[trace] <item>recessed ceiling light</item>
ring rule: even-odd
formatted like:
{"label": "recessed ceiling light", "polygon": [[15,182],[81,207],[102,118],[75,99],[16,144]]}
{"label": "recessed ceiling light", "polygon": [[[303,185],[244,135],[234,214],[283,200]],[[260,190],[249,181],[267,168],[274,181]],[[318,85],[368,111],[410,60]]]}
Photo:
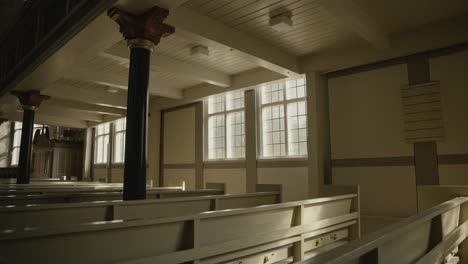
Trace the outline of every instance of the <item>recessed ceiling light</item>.
{"label": "recessed ceiling light", "polygon": [[271,17],[269,21],[270,26],[275,30],[279,32],[285,32],[291,29],[293,25],[293,23],[289,14],[285,13],[284,13],[282,14],[281,14]]}

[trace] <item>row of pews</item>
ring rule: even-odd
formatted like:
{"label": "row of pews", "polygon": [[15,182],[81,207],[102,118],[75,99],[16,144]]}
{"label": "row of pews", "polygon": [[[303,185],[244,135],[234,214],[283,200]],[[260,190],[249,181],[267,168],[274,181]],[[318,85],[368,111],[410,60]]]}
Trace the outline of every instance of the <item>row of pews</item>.
{"label": "row of pews", "polygon": [[121,186],[95,183],[39,183],[28,185],[18,185],[8,183],[0,185],[0,263],[239,263],[289,263],[301,261],[338,247],[359,237],[359,204],[357,187],[327,187],[322,194],[327,197],[282,203],[280,186],[258,185],[258,192],[245,194],[224,194],[224,189],[184,190],[180,187],[162,188],[147,188],[148,200],[122,201]]}
{"label": "row of pews", "polygon": [[351,264],[364,263],[387,264],[427,264],[444,263],[449,264],[468,263],[468,207],[468,186],[418,186],[417,192],[418,204],[418,214],[409,217],[369,235],[310,259],[300,262],[302,264]]}

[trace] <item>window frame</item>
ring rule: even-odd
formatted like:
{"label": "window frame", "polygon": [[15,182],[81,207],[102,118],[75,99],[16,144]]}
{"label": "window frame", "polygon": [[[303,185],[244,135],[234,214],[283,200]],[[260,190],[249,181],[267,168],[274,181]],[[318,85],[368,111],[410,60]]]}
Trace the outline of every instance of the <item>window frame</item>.
{"label": "window frame", "polygon": [[[20,149],[21,147],[22,127],[23,129],[22,122],[18,121],[14,121],[16,122],[12,122],[12,128],[10,128],[12,132],[12,141],[10,145],[11,147],[10,166],[11,167],[18,167],[19,163]],[[42,129],[45,125],[39,124],[33,124],[33,130],[32,137],[34,137],[35,133],[38,129]],[[18,130],[19,132],[19,145],[15,147],[15,135]],[[18,159],[16,160],[15,161],[14,156],[13,154],[16,148],[17,150],[18,148]],[[21,128],[17,128],[15,124],[21,124]],[[12,163],[17,162],[14,164]]]}
{"label": "window frame", "polygon": [[7,127],[7,129],[6,133],[2,138],[0,135],[0,144],[6,141],[6,148],[4,152],[0,153],[0,160],[3,159],[5,160],[5,166],[10,168],[11,164],[11,151],[13,138],[12,134],[14,122],[5,122],[1,124],[0,123],[0,127],[4,125],[9,127]]}
{"label": "window frame", "polygon": [[[125,143],[126,137],[126,125],[127,121],[125,116],[124,118],[118,119],[114,121],[113,120],[112,131],[112,164],[119,165],[123,165],[125,162],[125,151],[126,141]],[[117,145],[116,147],[117,141],[116,139],[118,134],[123,134],[123,143],[122,148],[123,158],[121,162],[115,160],[116,155]],[[117,125],[115,123],[123,121],[123,129],[119,130],[117,130]]]}
{"label": "window frame", "polygon": [[[218,162],[225,161],[223,162],[236,161],[241,161],[246,159],[246,148],[245,143],[246,131],[245,114],[246,116],[245,108],[246,110],[245,101],[245,90],[235,90],[233,91],[225,92],[225,93],[210,95],[213,96],[224,96],[224,110],[219,112],[209,113],[209,101],[210,97],[206,97],[203,101],[203,117],[204,115],[203,123],[204,130],[203,137],[204,141],[203,146],[203,162]],[[243,134],[244,138],[244,148],[243,157],[228,158],[227,155],[228,151],[227,136],[227,118],[228,114],[236,113],[238,112],[243,112],[244,118],[243,116],[244,122],[243,124],[244,128]],[[224,117],[224,158],[220,158],[212,159],[209,158],[209,118],[213,116],[217,116],[222,114]],[[229,93],[242,92],[243,107],[229,110],[227,110],[227,97]]]}
{"label": "window frame", "polygon": [[[308,108],[307,101],[308,103],[307,92],[307,81],[305,75],[300,78],[288,78],[263,84],[258,86],[255,90],[256,100],[256,110],[258,114],[257,122],[256,122],[258,129],[256,129],[257,133],[257,159],[263,160],[286,159],[297,159],[301,160],[304,159],[308,159],[309,153],[308,145],[309,143],[309,131]],[[264,156],[264,147],[263,140],[264,136],[263,127],[263,108],[278,105],[282,105],[284,112],[285,143],[285,147],[286,155],[278,156]],[[307,142],[306,146],[307,153],[304,155],[289,155],[289,147],[288,108],[288,104],[293,103],[297,103],[299,102],[305,102],[306,112],[306,134]],[[262,104],[262,89],[267,85],[272,85],[276,83],[284,83],[283,92],[283,100],[281,101],[273,102]],[[300,79],[304,79],[304,97],[289,99],[287,99],[287,82],[293,80],[298,80]]]}
{"label": "window frame", "polygon": [[[97,167],[107,166],[109,163],[110,158],[109,158],[112,151],[111,149],[112,141],[112,124],[110,123],[103,123],[94,127],[94,141],[93,148],[94,146],[93,155],[93,165]],[[108,143],[106,147],[103,146],[103,150],[107,151],[107,160],[101,163],[102,162],[97,162],[97,153],[98,149],[97,145],[97,141],[99,137],[105,137],[107,136],[108,138]],[[105,125],[109,126],[108,133],[101,134],[99,135],[97,134],[98,126],[102,126],[100,125]]]}

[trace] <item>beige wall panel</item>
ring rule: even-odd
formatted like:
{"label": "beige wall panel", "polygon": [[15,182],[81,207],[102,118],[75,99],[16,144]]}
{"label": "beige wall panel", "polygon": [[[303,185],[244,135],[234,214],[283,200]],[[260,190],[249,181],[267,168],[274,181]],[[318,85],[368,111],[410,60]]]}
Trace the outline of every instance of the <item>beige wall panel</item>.
{"label": "beige wall panel", "polygon": [[93,173],[93,177],[94,181],[99,181],[100,179],[104,179],[104,181],[108,181],[107,180],[108,175],[107,168],[94,168]]}
{"label": "beige wall panel", "polygon": [[177,186],[181,186],[182,185],[182,181],[185,181],[185,187],[187,190],[191,190],[195,189],[195,169],[165,169],[164,172],[164,179],[165,187]]}
{"label": "beige wall panel", "polygon": [[299,200],[306,199],[308,198],[308,167],[297,167],[295,168],[292,167],[288,168],[260,168],[257,170],[258,174],[258,184],[282,184],[282,196],[283,202]]}
{"label": "beige wall panel", "polygon": [[159,186],[159,179],[160,145],[160,108],[154,99],[150,101],[150,114],[148,124],[148,133],[147,162],[149,167],[147,169],[147,181],[153,180],[153,186]]}
{"label": "beige wall panel", "polygon": [[328,85],[329,89],[332,159],[362,158],[379,157],[409,156],[413,155],[413,146],[404,142],[402,117],[401,86],[408,84],[406,65],[398,65],[330,79]]}
{"label": "beige wall panel", "polygon": [[[111,171],[111,182],[114,183],[123,183],[124,179],[124,169],[123,167],[121,168],[112,168]],[[149,181],[149,179],[146,180]]]}
{"label": "beige wall panel", "polygon": [[361,215],[360,221],[361,229],[361,236],[363,236],[379,230],[395,223],[405,218],[384,217],[377,216],[377,217],[373,216],[369,216]]}
{"label": "beige wall panel", "polygon": [[344,168],[333,168],[333,184],[338,185],[352,185],[359,184],[361,197],[361,214],[367,215],[397,217],[405,217],[417,213],[417,202],[415,171],[414,166],[395,166],[393,167],[366,167]]}
{"label": "beige wall panel", "polygon": [[195,107],[190,107],[174,111],[165,113],[164,120],[164,164],[186,164],[195,163]]}
{"label": "beige wall panel", "polygon": [[443,115],[445,140],[437,142],[438,148],[438,154],[468,154],[468,140],[465,139],[468,132],[468,123],[467,119],[468,113],[468,76],[467,72],[468,66],[468,51],[464,51],[445,56],[434,58],[430,60],[431,79],[440,81],[440,86],[442,98],[442,111]]}
{"label": "beige wall panel", "polygon": [[231,194],[235,194],[246,193],[246,168],[232,168],[230,169],[204,169],[204,185],[205,187],[207,182],[216,183],[226,183],[226,193]]}
{"label": "beige wall panel", "polygon": [[439,164],[439,179],[440,185],[461,185],[468,186],[468,164]]}

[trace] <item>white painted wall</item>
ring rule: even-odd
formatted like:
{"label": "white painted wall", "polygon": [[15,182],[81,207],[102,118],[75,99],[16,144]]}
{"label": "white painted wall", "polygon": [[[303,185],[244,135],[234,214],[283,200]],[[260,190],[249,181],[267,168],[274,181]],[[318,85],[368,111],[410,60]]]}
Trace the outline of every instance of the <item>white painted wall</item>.
{"label": "white painted wall", "polygon": [[246,172],[245,168],[232,168],[230,169],[204,169],[204,186],[206,186],[206,183],[225,183],[226,188],[225,193],[235,194],[246,193]]}
{"label": "white painted wall", "polygon": [[398,65],[380,69],[368,71],[336,78],[330,79],[328,84],[329,90],[330,123],[331,131],[332,159],[409,156],[413,155],[413,146],[404,141],[400,87],[407,84],[407,74],[405,65]]}
{"label": "white painted wall", "polygon": [[344,168],[333,168],[333,184],[342,185],[360,185],[361,203],[361,213],[365,215],[399,217],[407,217],[417,212],[417,200],[415,171],[414,166],[394,166],[390,167],[366,167]]}
{"label": "white painted wall", "polygon": [[185,187],[187,190],[191,190],[195,189],[195,169],[165,169],[164,172],[164,185],[167,186],[181,186],[183,181],[185,182]]}
{"label": "white painted wall", "polygon": [[154,99],[150,101],[150,108],[149,110],[150,114],[148,122],[148,134],[147,161],[148,165],[147,172],[147,179],[148,183],[153,179],[153,186],[159,186],[160,155],[160,119],[161,115],[160,108],[159,104]]}
{"label": "white painted wall", "polygon": [[[400,88],[408,83],[406,64],[387,67],[358,73],[330,79],[328,83],[329,93],[331,151],[332,159],[350,159],[413,156],[413,144],[405,143],[403,131],[401,93]],[[417,212],[416,183],[414,166],[396,166],[394,167],[341,167],[332,169],[332,183],[338,185],[360,185],[361,203],[361,214],[373,216],[362,222],[363,233],[374,231],[393,221],[382,221],[382,217],[407,217]]]}
{"label": "white painted wall", "polygon": [[165,113],[164,120],[164,164],[191,164],[195,163],[195,107],[189,107],[178,110]]}
{"label": "white painted wall", "polygon": [[308,167],[292,167],[290,168],[257,168],[258,180],[258,184],[281,184],[283,193],[282,194],[282,198],[284,202],[291,201],[306,199],[308,198]]}
{"label": "white painted wall", "polygon": [[463,185],[468,186],[468,164],[439,164],[439,184],[442,185]]}
{"label": "white painted wall", "polygon": [[[437,142],[437,150],[439,155],[462,154],[468,154],[468,142],[467,138],[468,132],[468,76],[467,72],[468,66],[468,51],[464,51],[445,56],[430,59],[431,79],[439,81],[441,89],[444,130],[445,137],[443,141]],[[468,185],[468,164],[439,164],[439,176],[440,184],[451,185]]]}
{"label": "white painted wall", "polygon": [[100,168],[94,168],[93,175],[93,180],[96,181],[100,181],[100,179],[104,179],[104,181],[107,181],[108,174],[108,170],[107,168],[103,168],[99,167]]}
{"label": "white painted wall", "polygon": [[468,51],[464,51],[446,56],[434,58],[430,60],[431,79],[440,81],[442,100],[443,106],[442,106],[444,125],[445,140],[437,142],[438,154],[468,154],[468,142],[467,138],[468,132],[468,119],[467,121],[468,112]]}
{"label": "white painted wall", "polygon": [[124,168],[122,167],[118,167],[120,168],[111,168],[111,176],[110,176],[112,184],[113,183],[123,183],[124,179]]}

